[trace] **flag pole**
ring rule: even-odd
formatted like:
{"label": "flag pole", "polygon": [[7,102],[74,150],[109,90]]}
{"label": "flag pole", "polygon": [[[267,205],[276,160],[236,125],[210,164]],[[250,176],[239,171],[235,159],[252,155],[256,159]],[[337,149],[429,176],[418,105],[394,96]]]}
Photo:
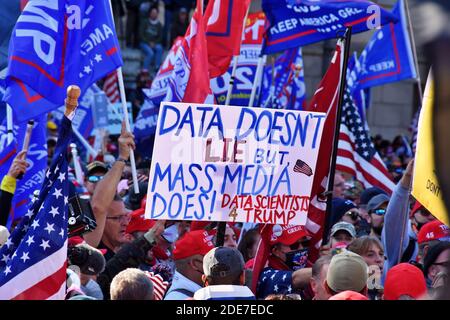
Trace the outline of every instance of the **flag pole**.
{"label": "flag pole", "polygon": [[11,106],[8,104],[6,104],[6,108],[7,126],[7,138],[8,144],[11,144],[13,141],[13,114]]}
{"label": "flag pole", "polygon": [[82,171],[81,166],[78,159],[78,154],[75,142],[70,144],[71,151],[72,157],[73,155],[73,160],[75,172],[76,179],[80,185],[83,185],[84,184]]}
{"label": "flag pole", "polygon": [[[233,57],[233,65],[231,77],[229,83],[229,85],[226,98],[225,105],[229,105],[231,98],[232,91],[234,86],[236,71],[240,54]],[[241,40],[241,46],[242,44],[242,40],[245,34],[245,27],[248,15],[250,9],[250,5],[246,12],[243,23],[243,26]]]}
{"label": "flag pole", "polygon": [[[22,151],[26,152],[25,153],[23,159],[24,160],[26,160],[26,158],[28,150],[32,132],[34,125],[34,120],[29,120],[27,124],[24,140],[22,148]],[[24,174],[22,173],[17,176],[17,180],[21,180],[23,178]]]}
{"label": "flag pole", "polygon": [[336,123],[331,161],[330,170],[328,178],[328,183],[326,197],[327,195],[327,204],[326,211],[325,226],[322,239],[327,242],[329,230],[331,228],[332,208],[332,202],[334,186],[334,179],[336,168],[337,155],[339,138],[340,129],[341,123],[341,117],[345,91],[346,87],[347,68],[348,64],[352,32],[352,28],[351,26],[346,29],[343,38],[345,42],[341,76],[339,94],[339,99],[337,108]]}
{"label": "flag pole", "polygon": [[[129,116],[127,106],[125,91],[124,82],[123,78],[122,67],[119,67],[117,70],[119,86],[119,90],[121,99],[122,107],[127,132],[131,132],[131,128],[129,120]],[[136,165],[135,161],[134,152],[130,146],[130,160],[132,176],[134,191],[136,194],[139,193],[139,189],[137,175]],[[112,6],[112,2],[108,1],[109,3],[112,21],[115,29],[114,17]]]}
{"label": "flag pole", "polygon": [[248,107],[253,107],[257,89],[258,85],[261,81],[262,71],[266,61],[267,55],[263,55],[259,57],[258,62],[255,78],[252,89],[249,103]]}
{"label": "flag pole", "polygon": [[421,79],[418,61],[418,57],[416,47],[414,32],[411,19],[409,7],[408,0],[405,0],[404,6],[406,11],[408,23],[409,32],[409,36],[413,53],[413,56],[417,75],[416,80],[417,85],[418,89],[420,103],[419,101],[419,107],[421,108],[423,100],[423,91],[421,83]]}

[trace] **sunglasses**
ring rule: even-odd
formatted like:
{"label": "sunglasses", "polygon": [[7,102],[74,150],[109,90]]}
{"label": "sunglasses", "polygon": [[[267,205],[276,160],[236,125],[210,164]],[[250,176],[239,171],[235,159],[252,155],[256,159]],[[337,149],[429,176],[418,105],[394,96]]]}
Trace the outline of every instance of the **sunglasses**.
{"label": "sunglasses", "polygon": [[92,183],[96,183],[103,179],[104,176],[89,176],[88,179],[88,181]]}
{"label": "sunglasses", "polygon": [[386,209],[376,209],[371,212],[372,213],[380,216],[385,215],[386,211]]}
{"label": "sunglasses", "polygon": [[300,241],[302,242],[297,242],[289,246],[291,250],[298,250],[301,244],[303,248],[306,248],[310,246],[310,240],[304,239],[306,240]]}
{"label": "sunglasses", "polygon": [[344,214],[348,216],[353,220],[356,221],[359,217],[359,213],[357,212],[351,211],[349,211]]}

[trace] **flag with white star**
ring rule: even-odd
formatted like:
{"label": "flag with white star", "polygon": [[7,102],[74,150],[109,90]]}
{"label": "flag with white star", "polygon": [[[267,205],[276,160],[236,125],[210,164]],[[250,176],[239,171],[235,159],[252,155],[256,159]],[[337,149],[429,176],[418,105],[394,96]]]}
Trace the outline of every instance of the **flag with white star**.
{"label": "flag with white star", "polygon": [[[47,1],[29,0],[17,22],[12,33],[9,49],[5,99],[14,110],[14,120],[19,123],[55,109],[63,105],[68,85],[78,85],[83,93],[93,84],[123,64],[109,0],[59,0]],[[36,19],[42,15],[46,24],[32,22],[32,18]],[[26,32],[39,35],[39,42],[35,37],[24,34]]]}
{"label": "flag with white star", "polygon": [[353,100],[347,90],[344,96],[344,100],[342,110],[336,169],[340,171],[346,172],[352,175],[367,188],[374,186],[381,188],[390,194],[393,192],[394,186],[391,175],[388,171],[384,163],[372,144],[367,123],[362,120]]}
{"label": "flag with white star", "polygon": [[67,219],[69,186],[67,176],[68,169],[67,148],[71,138],[72,131],[70,119],[64,118],[60,127],[59,136],[55,152],[55,156],[50,167],[47,172],[38,197],[34,199],[22,221],[14,230],[5,244],[0,250],[0,299],[42,300],[47,299],[64,299],[65,289],[67,250],[67,234],[68,226]]}

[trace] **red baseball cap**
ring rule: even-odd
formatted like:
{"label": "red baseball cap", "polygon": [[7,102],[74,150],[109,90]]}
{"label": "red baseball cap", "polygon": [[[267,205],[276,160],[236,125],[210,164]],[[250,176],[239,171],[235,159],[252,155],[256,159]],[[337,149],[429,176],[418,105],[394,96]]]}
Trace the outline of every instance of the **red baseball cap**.
{"label": "red baseball cap", "polygon": [[436,240],[445,241],[450,241],[450,228],[443,223],[438,220],[434,220],[423,225],[419,232],[417,236],[419,245],[425,242]]}
{"label": "red baseball cap", "polygon": [[398,300],[400,296],[407,295],[416,299],[420,297],[427,292],[426,282],[422,271],[414,265],[407,263],[401,263],[391,268],[388,272],[386,276],[384,288],[384,300]]}
{"label": "red baseball cap", "polygon": [[289,246],[295,243],[301,239],[305,237],[310,237],[309,233],[303,226],[293,225],[272,225],[272,233],[269,244],[272,246],[279,243]]}
{"label": "red baseball cap", "polygon": [[197,254],[204,255],[214,248],[214,245],[212,241],[212,236],[207,232],[203,230],[197,230],[195,231],[191,231],[182,236],[179,240],[175,242],[173,253],[173,259],[178,260],[187,258]]}
{"label": "red baseball cap", "polygon": [[416,201],[410,213],[410,217],[413,217],[416,212],[421,209],[425,207],[420,203],[420,202],[416,200]]}
{"label": "red baseball cap", "polygon": [[203,230],[210,224],[212,223],[208,221],[192,221],[190,225],[190,231]]}
{"label": "red baseball cap", "polygon": [[146,232],[151,228],[153,227],[156,222],[157,221],[153,220],[145,219],[145,209],[141,208],[132,212],[130,216],[130,221],[126,229],[126,232],[130,234],[134,232]]}
{"label": "red baseball cap", "polygon": [[368,298],[360,293],[353,291],[347,290],[349,291],[344,291],[337,294],[329,298],[328,300],[368,300]]}

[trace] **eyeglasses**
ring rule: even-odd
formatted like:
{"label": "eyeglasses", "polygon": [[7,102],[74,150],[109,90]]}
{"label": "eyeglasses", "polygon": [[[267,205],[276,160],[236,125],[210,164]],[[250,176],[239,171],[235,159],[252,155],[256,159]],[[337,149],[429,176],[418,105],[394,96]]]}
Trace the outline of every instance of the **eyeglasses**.
{"label": "eyeglasses", "polygon": [[385,215],[386,211],[386,209],[376,209],[371,212],[372,213],[380,216]]}
{"label": "eyeglasses", "polygon": [[88,181],[92,183],[96,183],[103,179],[104,176],[89,176],[88,179]]}
{"label": "eyeglasses", "polygon": [[115,216],[111,217],[107,217],[107,219],[118,221],[122,222],[127,223],[131,220],[131,218],[129,214],[125,214],[123,215]]}
{"label": "eyeglasses", "polygon": [[348,216],[353,220],[356,221],[359,217],[359,213],[357,212],[351,211],[349,211],[344,214]]}

